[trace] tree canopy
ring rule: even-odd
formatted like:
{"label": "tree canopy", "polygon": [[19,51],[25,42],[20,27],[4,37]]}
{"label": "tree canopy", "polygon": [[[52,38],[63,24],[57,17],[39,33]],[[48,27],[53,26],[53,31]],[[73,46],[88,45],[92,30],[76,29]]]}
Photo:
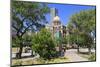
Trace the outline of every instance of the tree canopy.
{"label": "tree canopy", "polygon": [[[96,16],[95,9],[90,10],[80,11],[80,12],[75,14],[71,16],[70,21],[68,25],[69,26],[67,26],[70,31],[69,30],[70,33],[70,38],[71,36],[70,40],[72,40],[69,42],[73,42],[80,46],[88,46],[86,47],[91,48],[91,44],[92,45],[94,40],[91,34],[92,33],[96,31]],[[96,36],[94,35],[93,35],[94,37]]]}
{"label": "tree canopy", "polygon": [[46,22],[45,14],[49,12],[49,8],[45,5],[47,4],[41,3],[43,4],[31,2],[17,1],[13,1],[12,4],[12,26],[17,33],[17,35],[22,36],[25,32],[26,34],[26,31],[32,28],[33,30],[36,29],[34,30],[41,28],[39,27],[43,26],[43,23],[47,23]]}
{"label": "tree canopy", "polygon": [[[19,56],[21,59],[21,55],[23,46],[23,34],[24,36],[27,32],[27,31],[31,30],[29,31],[37,31],[44,27],[44,24],[47,23],[45,16],[48,12],[49,14],[49,9],[45,3],[40,3],[32,2],[18,1],[12,1],[12,4],[11,2],[12,7],[10,8],[12,8],[11,13],[12,11],[12,18],[11,16],[12,20],[11,22],[12,26],[11,28],[12,30],[12,40],[16,39],[17,41],[18,39],[19,44],[18,42],[20,48],[19,52]],[[16,43],[18,41],[14,42]],[[14,36],[13,34],[14,32]]]}
{"label": "tree canopy", "polygon": [[[89,33],[93,31],[94,29],[95,31],[96,18],[94,17],[96,17],[95,13],[96,15],[95,10],[96,9],[91,9],[93,10],[88,10],[82,11],[79,13],[77,13],[71,16],[70,21],[68,25],[69,30],[70,29],[72,28],[76,28],[78,33],[79,30],[80,31]],[[73,30],[75,29],[71,29]]]}

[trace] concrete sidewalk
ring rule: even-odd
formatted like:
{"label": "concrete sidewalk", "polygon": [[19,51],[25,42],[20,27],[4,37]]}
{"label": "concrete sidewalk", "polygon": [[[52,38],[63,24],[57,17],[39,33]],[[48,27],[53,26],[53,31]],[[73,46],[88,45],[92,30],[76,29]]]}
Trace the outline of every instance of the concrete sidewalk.
{"label": "concrete sidewalk", "polygon": [[88,61],[88,59],[82,57],[77,54],[77,49],[68,49],[70,50],[66,50],[65,55],[66,56],[69,58],[70,62],[77,62],[84,61]]}

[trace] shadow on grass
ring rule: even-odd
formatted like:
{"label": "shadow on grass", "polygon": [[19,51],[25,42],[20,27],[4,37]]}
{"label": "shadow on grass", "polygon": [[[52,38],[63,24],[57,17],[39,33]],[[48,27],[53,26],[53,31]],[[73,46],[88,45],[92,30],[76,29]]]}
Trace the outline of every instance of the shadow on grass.
{"label": "shadow on grass", "polygon": [[88,52],[77,52],[80,54],[84,54],[88,55],[90,53]]}
{"label": "shadow on grass", "polygon": [[79,54],[83,54],[87,55],[94,54],[94,52],[88,53],[90,52],[78,52]]}
{"label": "shadow on grass", "polygon": [[[31,58],[35,57],[35,55],[31,55],[29,56],[22,56],[21,59],[26,58]],[[20,59],[15,57],[13,58],[11,59]]]}

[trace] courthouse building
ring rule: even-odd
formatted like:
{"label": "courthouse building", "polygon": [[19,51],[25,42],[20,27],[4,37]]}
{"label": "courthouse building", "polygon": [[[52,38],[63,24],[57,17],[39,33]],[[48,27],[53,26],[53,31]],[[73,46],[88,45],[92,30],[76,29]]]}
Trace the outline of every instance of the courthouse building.
{"label": "courthouse building", "polygon": [[69,33],[67,27],[61,24],[62,23],[59,16],[58,15],[58,10],[55,8],[51,8],[50,11],[50,16],[51,20],[49,24],[46,25],[46,28],[50,30],[52,32],[52,36],[56,38],[64,37],[68,35]]}

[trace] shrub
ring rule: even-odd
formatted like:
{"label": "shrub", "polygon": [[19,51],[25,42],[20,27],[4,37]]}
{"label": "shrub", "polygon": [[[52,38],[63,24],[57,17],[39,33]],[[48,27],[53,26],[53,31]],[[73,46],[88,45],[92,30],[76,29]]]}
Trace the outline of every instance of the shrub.
{"label": "shrub", "polygon": [[46,29],[41,29],[41,31],[36,34],[33,35],[32,42],[32,49],[40,55],[40,57],[44,58],[45,59],[49,59],[55,57],[56,55],[55,43],[52,37],[50,32]]}

